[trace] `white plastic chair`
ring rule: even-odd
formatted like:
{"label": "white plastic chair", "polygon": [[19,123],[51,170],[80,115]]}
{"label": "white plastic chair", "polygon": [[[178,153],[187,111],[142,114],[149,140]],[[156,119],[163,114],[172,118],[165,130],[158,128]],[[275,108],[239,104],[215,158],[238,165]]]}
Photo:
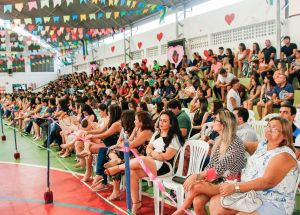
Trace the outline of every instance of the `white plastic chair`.
{"label": "white plastic chair", "polygon": [[255,131],[257,135],[259,141],[263,139],[264,137],[264,131],[267,126],[268,122],[267,121],[263,121],[264,120],[260,121],[254,121],[249,123],[249,124]]}
{"label": "white plastic chair", "polygon": [[[171,171],[168,173],[164,175],[158,176],[156,177],[161,181],[165,178],[167,178],[174,175],[174,170],[175,164],[179,155],[180,155],[182,150],[183,150],[183,147],[181,147],[178,151],[174,158],[173,165],[174,166],[170,166]],[[153,186],[154,205],[154,209],[155,215],[159,215],[159,190],[157,186]],[[142,180],[144,180],[148,181],[148,187],[151,182],[149,178],[150,177],[145,177],[140,180],[139,181],[139,199],[141,202],[142,196]]]}
{"label": "white plastic chair", "polygon": [[262,118],[262,121],[266,121],[267,122],[271,120],[272,118],[277,117],[280,115],[277,113],[272,113],[270,114],[269,114]]}
{"label": "white plastic chair", "polygon": [[249,122],[247,123],[251,122],[255,121],[255,115],[253,111],[252,110],[248,110],[249,114],[249,117],[247,122]]}
{"label": "white plastic chair", "polygon": [[297,180],[294,191],[294,196],[296,196],[298,188],[300,181],[300,161],[296,162],[298,163],[299,174]]}
{"label": "white plastic chair", "polygon": [[[179,160],[178,167],[177,171],[175,175],[181,177],[186,177],[195,173],[199,173],[202,169],[209,150],[209,145],[207,142],[200,140],[188,140],[185,144],[179,156]],[[177,200],[177,208],[180,208],[182,206],[184,199],[185,192],[182,184],[172,181],[173,176],[172,176],[162,180],[163,183],[165,187],[166,188],[177,191],[176,192]],[[185,150],[188,145],[190,148],[190,154],[189,165],[187,173],[187,176],[183,176],[183,171],[185,158],[184,153],[185,155]],[[164,197],[162,197],[161,214],[163,214],[164,201]],[[159,198],[159,194],[155,197]],[[155,201],[159,201],[159,199],[157,200],[156,198]]]}

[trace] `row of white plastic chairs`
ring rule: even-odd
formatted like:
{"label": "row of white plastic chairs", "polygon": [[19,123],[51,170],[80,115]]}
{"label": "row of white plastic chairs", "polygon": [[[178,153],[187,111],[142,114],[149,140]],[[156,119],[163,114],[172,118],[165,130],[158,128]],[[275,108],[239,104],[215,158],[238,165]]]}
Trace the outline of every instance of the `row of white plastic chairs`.
{"label": "row of white plastic chairs", "polygon": [[[176,160],[178,159],[178,167],[175,173],[174,169],[170,174],[158,177],[160,181],[164,186],[166,188],[172,190],[176,192],[176,200],[177,202],[176,207],[179,208],[182,206],[186,193],[182,184],[175,182],[172,180],[174,176],[182,177],[184,178],[195,173],[199,173],[203,168],[206,159],[208,155],[209,147],[208,143],[204,141],[200,140],[188,140],[178,153],[175,158],[173,166],[175,166]],[[155,215],[163,214],[164,208],[165,197],[160,195],[160,191],[157,186],[153,186],[154,198],[154,209]],[[188,169],[186,174],[184,175],[185,154],[187,146],[190,148],[190,155]],[[294,195],[296,195],[297,190],[300,180],[300,176],[299,174],[295,188]],[[140,187],[139,191],[142,192],[141,185],[141,180],[140,182]],[[143,178],[143,180],[147,180],[149,182],[149,178]],[[298,162],[298,166],[300,169],[300,162]],[[159,206],[161,201],[161,210]],[[140,197],[141,200],[141,194]]]}

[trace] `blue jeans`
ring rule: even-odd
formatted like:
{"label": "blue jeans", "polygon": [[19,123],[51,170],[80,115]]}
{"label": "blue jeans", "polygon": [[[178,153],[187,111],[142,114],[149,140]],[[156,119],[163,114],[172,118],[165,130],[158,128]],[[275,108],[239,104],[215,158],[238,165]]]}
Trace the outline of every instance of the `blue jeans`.
{"label": "blue jeans", "polygon": [[33,119],[30,119],[30,120],[26,126],[25,131],[25,132],[30,133],[33,125]]}
{"label": "blue jeans", "polygon": [[107,184],[107,176],[108,175],[104,174],[105,168],[103,166],[107,161],[108,163],[108,159],[106,155],[108,150],[108,148],[104,147],[106,148],[100,148],[98,153],[96,169],[96,173],[97,175],[101,175],[103,178],[102,184]]}

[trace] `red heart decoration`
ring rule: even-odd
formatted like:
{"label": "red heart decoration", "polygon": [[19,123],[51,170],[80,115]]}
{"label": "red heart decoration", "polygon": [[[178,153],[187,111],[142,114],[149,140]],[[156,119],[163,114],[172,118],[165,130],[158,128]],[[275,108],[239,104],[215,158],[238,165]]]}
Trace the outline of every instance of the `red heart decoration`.
{"label": "red heart decoration", "polygon": [[29,32],[32,32],[34,30],[35,26],[33,24],[29,24],[28,27]]}
{"label": "red heart decoration", "polygon": [[208,50],[204,50],[204,55],[207,59],[209,56]]}
{"label": "red heart decoration", "polygon": [[233,13],[231,14],[229,14],[225,16],[225,20],[228,25],[232,25],[231,24],[233,21],[235,17],[235,14]]}
{"label": "red heart decoration", "polygon": [[161,40],[163,37],[163,33],[161,32],[157,34],[157,40],[160,41],[161,41]]}
{"label": "red heart decoration", "polygon": [[138,47],[140,50],[142,46],[142,42],[138,42]]}
{"label": "red heart decoration", "polygon": [[125,67],[125,63],[121,63],[120,67],[123,69]]}
{"label": "red heart decoration", "polygon": [[115,50],[115,46],[112,46],[111,49],[112,52],[116,51]]}

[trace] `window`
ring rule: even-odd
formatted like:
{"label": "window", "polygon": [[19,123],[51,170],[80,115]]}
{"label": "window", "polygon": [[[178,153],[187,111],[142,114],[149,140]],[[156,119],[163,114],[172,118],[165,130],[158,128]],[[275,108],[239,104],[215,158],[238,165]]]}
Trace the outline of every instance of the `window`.
{"label": "window", "polygon": [[208,35],[204,35],[206,36],[203,36],[195,38],[189,40],[190,49],[192,50],[195,49],[199,49],[205,47],[209,46],[208,45]]}
{"label": "window", "polygon": [[225,43],[236,42],[244,40],[250,40],[261,37],[265,37],[276,34],[276,25],[275,20],[271,20],[271,21],[264,22],[242,27],[220,32],[218,32],[211,34],[211,37],[212,45],[220,45]]}
{"label": "window", "polygon": [[156,47],[147,48],[146,51],[146,57],[157,57],[158,55],[158,46],[154,46]]}
{"label": "window", "polygon": [[168,45],[166,44],[162,45],[161,46],[161,55],[163,55],[167,54],[167,51]]}
{"label": "window", "polygon": [[144,51],[142,50],[138,51],[136,51],[131,53],[132,59],[133,60],[138,60],[143,58]]}
{"label": "window", "polygon": [[54,72],[54,65],[53,58],[49,56],[33,55],[29,58],[31,58],[31,72]]}

